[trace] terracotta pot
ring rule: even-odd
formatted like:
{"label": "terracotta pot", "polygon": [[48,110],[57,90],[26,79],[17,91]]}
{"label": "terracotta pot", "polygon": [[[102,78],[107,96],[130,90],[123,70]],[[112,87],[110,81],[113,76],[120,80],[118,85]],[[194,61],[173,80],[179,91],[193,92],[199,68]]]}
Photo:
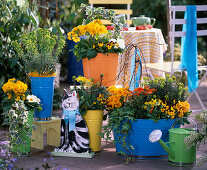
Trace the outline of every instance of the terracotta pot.
{"label": "terracotta pot", "polygon": [[89,78],[93,78],[94,80],[94,82],[100,82],[100,74],[103,73],[104,75],[102,84],[108,87],[111,86],[115,85],[116,79],[117,68],[118,58],[118,54],[114,53],[110,53],[106,54],[98,53],[96,57],[92,59],[88,60],[88,58],[84,58],[82,61],[83,65],[84,76],[89,79]]}

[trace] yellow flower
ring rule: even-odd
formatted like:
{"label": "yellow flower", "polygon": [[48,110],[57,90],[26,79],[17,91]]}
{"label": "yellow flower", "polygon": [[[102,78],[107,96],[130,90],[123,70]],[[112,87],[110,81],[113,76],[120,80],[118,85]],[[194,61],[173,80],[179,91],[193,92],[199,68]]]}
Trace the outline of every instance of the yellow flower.
{"label": "yellow flower", "polygon": [[101,47],[103,46],[103,43],[98,43],[98,46]]}
{"label": "yellow flower", "polygon": [[93,48],[95,48],[95,45],[93,45]]}
{"label": "yellow flower", "polygon": [[99,23],[97,24],[103,25],[100,19],[97,19],[93,22],[95,23]]}
{"label": "yellow flower", "polygon": [[108,88],[108,92],[112,94],[115,94],[117,88],[114,86],[112,86]]}
{"label": "yellow flower", "polygon": [[118,48],[119,46],[119,44],[117,43],[115,43],[115,48]]}
{"label": "yellow flower", "polygon": [[165,108],[161,108],[161,112],[165,112]]}
{"label": "yellow flower", "polygon": [[10,92],[14,92],[15,94],[15,99],[20,100],[21,96],[24,95],[25,91],[26,92],[28,88],[28,86],[22,82],[18,80],[17,82],[13,82],[15,81],[14,77],[13,79],[9,79],[7,83],[4,84],[2,88],[5,94],[6,92],[8,96],[8,99],[11,99],[12,97],[12,93]]}
{"label": "yellow flower", "polygon": [[122,96],[123,94],[123,89],[122,88],[118,88],[116,93],[118,96]]}
{"label": "yellow flower", "polygon": [[75,43],[76,43],[80,41],[80,38],[76,36],[72,38]]}
{"label": "yellow flower", "polygon": [[183,111],[181,110],[178,115],[178,117],[183,117]]}
{"label": "yellow flower", "polygon": [[111,50],[112,46],[107,44],[106,46],[109,50],[110,48]]}
{"label": "yellow flower", "polygon": [[12,97],[13,96],[9,93],[7,93],[9,101]]}
{"label": "yellow flower", "polygon": [[14,82],[15,80],[15,78],[11,78],[13,79],[9,79],[8,82]]}
{"label": "yellow flower", "polygon": [[72,32],[70,32],[66,35],[68,35],[68,39],[71,40],[72,40],[72,36],[71,38],[72,34],[71,36]]}
{"label": "yellow flower", "polygon": [[115,105],[115,107],[120,108],[122,104],[120,103],[122,102],[117,102]]}
{"label": "yellow flower", "polygon": [[77,27],[79,31],[80,32],[78,32],[80,36],[84,35],[86,33],[86,29],[85,25],[81,25]]}

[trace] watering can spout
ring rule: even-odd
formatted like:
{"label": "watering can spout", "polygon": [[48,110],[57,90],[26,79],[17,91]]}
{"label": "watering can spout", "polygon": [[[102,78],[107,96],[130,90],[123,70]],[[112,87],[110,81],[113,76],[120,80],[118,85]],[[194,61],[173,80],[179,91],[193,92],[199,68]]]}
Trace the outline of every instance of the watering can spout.
{"label": "watering can spout", "polygon": [[150,143],[151,141],[153,143],[158,141],[160,144],[172,159],[173,158],[175,157],[174,151],[173,153],[172,149],[169,148],[166,143],[165,143],[161,140],[162,132],[159,130],[154,130],[149,136]]}
{"label": "watering can spout", "polygon": [[168,155],[174,159],[175,155],[173,151],[168,147],[166,143],[164,143],[161,139],[158,141],[160,144],[168,154]]}

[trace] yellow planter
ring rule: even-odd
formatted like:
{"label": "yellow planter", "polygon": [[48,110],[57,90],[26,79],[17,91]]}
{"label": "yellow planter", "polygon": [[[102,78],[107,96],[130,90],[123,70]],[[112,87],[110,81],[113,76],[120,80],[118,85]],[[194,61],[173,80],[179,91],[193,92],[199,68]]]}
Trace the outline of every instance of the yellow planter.
{"label": "yellow planter", "polygon": [[89,132],[89,137],[90,141],[89,146],[92,150],[92,151],[97,152],[101,150],[101,136],[97,134],[101,133],[103,118],[103,111],[101,110],[87,110],[86,114],[83,116],[86,122]]}

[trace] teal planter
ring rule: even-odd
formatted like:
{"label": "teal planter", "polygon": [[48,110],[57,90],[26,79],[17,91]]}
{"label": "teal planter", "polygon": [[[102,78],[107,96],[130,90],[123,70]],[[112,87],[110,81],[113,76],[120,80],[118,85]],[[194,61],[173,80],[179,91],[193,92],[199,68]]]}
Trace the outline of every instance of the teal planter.
{"label": "teal planter", "polygon": [[32,94],[37,96],[41,101],[42,106],[42,110],[40,111],[35,111],[34,118],[36,120],[51,120],[52,114],[53,99],[54,93],[54,81],[55,77],[30,77],[31,81],[31,86]]}
{"label": "teal planter", "polygon": [[[131,155],[135,158],[140,159],[151,159],[162,158],[166,158],[168,154],[166,152],[159,143],[151,143],[149,140],[149,136],[152,131],[156,129],[158,129],[162,131],[163,135],[161,139],[165,142],[170,141],[168,140],[169,136],[169,135],[168,131],[171,127],[175,120],[176,119],[171,120],[161,119],[156,123],[151,119],[137,119],[136,121],[132,122],[131,123],[132,128],[130,133],[127,139],[128,143],[134,147],[134,150],[131,151]],[[121,143],[115,142],[116,150],[118,152],[122,151]],[[119,135],[115,133],[114,132],[114,137],[116,140]],[[179,124],[176,124],[175,127],[179,127]]]}

